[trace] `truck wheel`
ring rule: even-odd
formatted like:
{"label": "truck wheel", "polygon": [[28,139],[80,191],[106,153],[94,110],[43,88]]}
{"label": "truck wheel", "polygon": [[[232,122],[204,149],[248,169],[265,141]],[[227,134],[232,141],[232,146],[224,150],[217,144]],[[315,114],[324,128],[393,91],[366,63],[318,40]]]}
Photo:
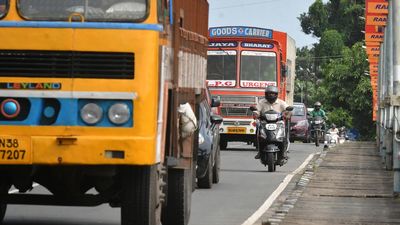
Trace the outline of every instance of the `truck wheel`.
{"label": "truck wheel", "polygon": [[220,155],[220,151],[219,147],[217,147],[216,152],[215,160],[213,168],[213,183],[219,183],[220,164],[221,162]]}
{"label": "truck wheel", "polygon": [[268,172],[274,172],[276,170],[275,159],[275,154],[277,153],[269,152],[267,154],[267,160]]}
{"label": "truck wheel", "polygon": [[222,150],[226,150],[227,148],[228,142],[224,140],[220,140],[220,149]]}
{"label": "truck wheel", "polygon": [[167,201],[167,205],[163,208],[162,213],[162,225],[187,225],[189,221],[190,214],[192,187],[192,175],[191,170],[185,169],[168,169],[168,181],[167,188],[168,186]]}
{"label": "truck wheel", "polygon": [[121,225],[156,225],[160,224],[161,205],[158,202],[158,188],[157,166],[153,165],[154,166],[142,166],[138,167],[128,166],[123,168],[122,179],[121,208]]}
{"label": "truck wheel", "polygon": [[207,171],[204,177],[200,178],[198,178],[197,184],[199,188],[202,188],[209,189],[212,187],[213,175],[213,166],[212,161],[213,163],[212,155],[211,153],[208,160]]}

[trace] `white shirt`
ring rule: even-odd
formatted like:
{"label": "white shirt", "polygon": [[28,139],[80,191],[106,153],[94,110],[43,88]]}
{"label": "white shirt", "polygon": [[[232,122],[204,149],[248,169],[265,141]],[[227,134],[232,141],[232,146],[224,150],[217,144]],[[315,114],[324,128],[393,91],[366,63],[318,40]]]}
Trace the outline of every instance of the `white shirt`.
{"label": "white shirt", "polygon": [[286,110],[286,109],[289,105],[284,101],[280,99],[278,99],[273,103],[272,104],[267,101],[266,99],[261,99],[263,100],[260,100],[256,107],[258,112],[262,113],[260,114],[267,112],[265,111],[273,110],[278,112],[281,113]]}

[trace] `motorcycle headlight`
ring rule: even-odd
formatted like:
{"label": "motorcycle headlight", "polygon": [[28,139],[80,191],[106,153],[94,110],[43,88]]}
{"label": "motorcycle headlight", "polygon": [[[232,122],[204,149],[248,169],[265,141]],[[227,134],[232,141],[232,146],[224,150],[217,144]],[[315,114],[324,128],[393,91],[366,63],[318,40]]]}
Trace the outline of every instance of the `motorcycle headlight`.
{"label": "motorcycle headlight", "polygon": [[320,124],[324,121],[318,120],[317,120],[313,123],[318,124]]}
{"label": "motorcycle headlight", "polygon": [[111,106],[108,111],[108,117],[111,122],[115,124],[120,125],[125,123],[129,120],[130,116],[130,110],[127,104],[123,103],[116,103]]}
{"label": "motorcycle headlight", "polygon": [[203,144],[205,140],[202,134],[199,133],[199,135],[198,139],[199,145]]}
{"label": "motorcycle headlight", "polygon": [[86,123],[90,125],[96,124],[97,123],[101,120],[103,113],[103,112],[102,108],[98,105],[94,103],[88,103],[81,108],[80,113],[81,119]]}
{"label": "motorcycle headlight", "polygon": [[278,114],[265,114],[265,116],[266,120],[270,121],[274,121],[278,119]]}

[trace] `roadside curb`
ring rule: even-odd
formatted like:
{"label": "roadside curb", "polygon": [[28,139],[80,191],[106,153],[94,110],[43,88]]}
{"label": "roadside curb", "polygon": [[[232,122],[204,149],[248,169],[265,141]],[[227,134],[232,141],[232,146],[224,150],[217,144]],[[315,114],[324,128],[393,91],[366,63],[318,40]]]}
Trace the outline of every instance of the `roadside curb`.
{"label": "roadside curb", "polygon": [[312,178],[315,172],[323,161],[326,156],[327,152],[336,147],[321,150],[321,151],[316,153],[313,158],[304,169],[295,175],[289,184],[285,189],[278,197],[272,205],[257,221],[254,225],[277,225],[281,223],[285,217],[294,206],[301,195]]}

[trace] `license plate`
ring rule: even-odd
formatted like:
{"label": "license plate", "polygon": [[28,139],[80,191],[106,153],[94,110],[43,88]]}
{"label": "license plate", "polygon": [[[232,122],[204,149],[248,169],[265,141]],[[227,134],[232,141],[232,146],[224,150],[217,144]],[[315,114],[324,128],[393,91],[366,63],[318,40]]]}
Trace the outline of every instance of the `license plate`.
{"label": "license plate", "polygon": [[0,164],[20,164],[31,163],[31,141],[29,137],[4,136],[0,136]]}
{"label": "license plate", "polygon": [[269,130],[276,130],[277,126],[276,124],[266,124],[266,129]]}
{"label": "license plate", "polygon": [[228,132],[228,133],[239,134],[245,134],[246,132],[246,128],[244,127],[229,127],[227,128]]}

